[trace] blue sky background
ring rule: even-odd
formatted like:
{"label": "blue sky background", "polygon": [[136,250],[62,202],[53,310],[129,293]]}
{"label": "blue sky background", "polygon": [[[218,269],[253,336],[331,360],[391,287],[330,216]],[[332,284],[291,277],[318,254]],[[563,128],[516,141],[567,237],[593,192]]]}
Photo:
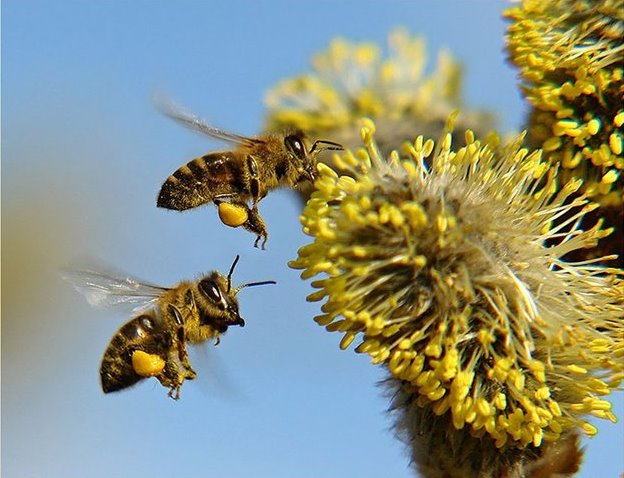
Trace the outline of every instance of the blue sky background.
{"label": "blue sky background", "polygon": [[[393,437],[386,399],[376,384],[384,375],[381,368],[369,365],[367,357],[339,350],[340,335],[327,333],[312,321],[319,305],[304,302],[311,287],[285,265],[306,240],[298,223],[299,205],[289,190],[274,193],[260,204],[270,232],[267,252],[252,249],[252,235],[222,226],[211,207],[182,214],[156,209],[154,199],[163,180],[181,164],[220,145],[188,132],[158,114],[150,102],[153,91],[164,91],[220,126],[248,135],[262,129],[264,93],[280,80],[307,70],[311,56],[326,47],[334,36],[385,43],[388,32],[399,25],[426,37],[431,58],[444,46],[465,65],[465,99],[468,104],[497,111],[504,131],[521,128],[525,109],[515,87],[515,72],[504,63],[502,1],[344,1],[288,2],[44,1],[4,0],[2,11],[2,477],[19,477],[169,477],[173,476],[280,477],[412,477],[402,445]],[[193,357],[201,379],[184,385],[181,400],[173,403],[155,380],[147,381],[128,392],[105,396],[98,387],[99,360],[113,332],[129,317],[114,311],[94,311],[58,276],[59,267],[103,263],[165,286],[216,268],[226,272],[236,253],[241,254],[235,282],[275,279],[279,285],[245,290],[239,296],[247,327],[229,331],[218,348],[206,347]],[[599,422],[600,435],[589,442],[582,477],[616,476],[624,470],[623,426]],[[621,393],[615,402],[617,415],[624,415]]]}

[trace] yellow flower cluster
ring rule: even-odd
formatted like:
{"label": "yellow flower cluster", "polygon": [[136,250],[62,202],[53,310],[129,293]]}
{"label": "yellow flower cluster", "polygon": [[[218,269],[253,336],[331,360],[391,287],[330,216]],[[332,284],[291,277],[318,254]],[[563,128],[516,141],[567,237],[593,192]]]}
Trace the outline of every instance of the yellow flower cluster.
{"label": "yellow flower cluster", "polygon": [[590,436],[596,429],[586,421],[587,414],[615,421],[609,402],[601,398],[617,387],[624,374],[624,285],[620,270],[601,268],[589,262],[569,265],[560,258],[573,249],[592,246],[608,232],[598,225],[586,231],[576,229],[583,215],[597,206],[578,194],[582,181],[574,179],[558,190],[557,170],[542,160],[540,152],[521,149],[522,136],[506,147],[483,144],[468,130],[465,146],[453,151],[449,132],[437,144],[420,136],[403,148],[404,160],[395,152],[383,158],[373,138],[374,123],[366,119],[361,133],[366,148],[333,158],[339,168],[349,173],[343,176],[321,163],[315,189],[301,216],[304,232],[313,237],[313,242],[302,247],[291,267],[303,270],[302,279],[322,275],[311,284],[319,290],[308,297],[311,302],[325,300],[316,323],[344,334],[340,347],[345,349],[357,340],[356,351],[370,355],[374,363],[385,365],[393,377],[412,386],[419,406],[428,407],[437,415],[450,414],[455,429],[467,429],[473,437],[492,436],[497,448],[539,446],[543,440],[552,441],[579,425]]}
{"label": "yellow flower cluster", "polygon": [[533,107],[529,127],[530,141],[533,146],[543,148],[548,157],[562,166],[561,178],[563,182],[573,177],[584,177],[584,193],[606,205],[622,206],[622,179],[620,175],[624,165],[623,146],[624,102],[624,0],[523,0],[520,5],[507,11],[506,16],[513,21],[508,28],[507,40],[511,61],[520,68],[524,94]]}
{"label": "yellow flower cluster", "polygon": [[[347,147],[356,147],[359,141],[359,119],[364,116],[374,118],[378,129],[377,142],[384,152],[386,145],[394,145],[410,139],[413,130],[436,136],[450,113],[461,106],[461,68],[447,51],[439,54],[435,71],[426,74],[427,60],[426,44],[422,38],[412,38],[402,29],[389,34],[388,54],[384,56],[380,48],[374,43],[353,44],[343,40],[334,40],[327,51],[319,54],[313,60],[313,72],[284,81],[268,93],[266,100],[269,109],[268,126],[269,130],[300,129],[315,137],[327,136]],[[492,121],[486,113],[464,113],[462,127],[487,129]]]}

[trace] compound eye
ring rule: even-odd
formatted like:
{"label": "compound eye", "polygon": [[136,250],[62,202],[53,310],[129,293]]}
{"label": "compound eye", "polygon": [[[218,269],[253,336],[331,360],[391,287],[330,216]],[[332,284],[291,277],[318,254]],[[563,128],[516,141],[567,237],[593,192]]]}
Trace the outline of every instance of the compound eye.
{"label": "compound eye", "polygon": [[305,151],[304,146],[302,141],[298,135],[291,135],[286,137],[284,141],[286,146],[290,149],[292,153],[299,158],[305,158]]}
{"label": "compound eye", "polygon": [[222,302],[222,298],[221,293],[217,285],[213,280],[209,279],[205,279],[199,282],[199,287],[200,291],[207,297],[211,300],[215,302],[220,304]]}

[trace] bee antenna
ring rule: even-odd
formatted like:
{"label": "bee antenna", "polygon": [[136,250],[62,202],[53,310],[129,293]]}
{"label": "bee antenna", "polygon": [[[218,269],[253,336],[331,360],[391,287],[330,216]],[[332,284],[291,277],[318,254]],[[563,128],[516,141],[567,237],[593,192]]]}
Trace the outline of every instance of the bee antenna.
{"label": "bee antenna", "polygon": [[273,285],[277,284],[277,282],[272,280],[267,280],[269,281],[263,281],[247,283],[243,284],[238,287],[237,286],[236,293],[237,293],[242,289],[248,287],[256,286],[273,284]]}
{"label": "bee antenna", "polygon": [[231,281],[232,275],[237,264],[241,256],[237,254],[230,268],[227,278],[228,285],[227,288],[227,293],[229,293],[231,289]]}
{"label": "bee antenna", "polygon": [[344,149],[342,145],[338,143],[332,141],[324,140],[318,140],[313,143],[313,144],[309,152],[309,154],[313,153],[316,149],[318,145],[328,145],[325,147],[319,148],[318,152],[325,150],[342,150]]}

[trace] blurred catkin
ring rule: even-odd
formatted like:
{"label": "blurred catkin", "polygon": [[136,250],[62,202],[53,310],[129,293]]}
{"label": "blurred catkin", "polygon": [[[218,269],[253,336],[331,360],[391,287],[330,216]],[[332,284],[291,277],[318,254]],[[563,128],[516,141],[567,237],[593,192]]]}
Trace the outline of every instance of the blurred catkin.
{"label": "blurred catkin", "polygon": [[[308,297],[311,302],[325,300],[316,323],[343,334],[341,349],[357,342],[355,350],[387,368],[393,408],[397,411],[397,429],[410,445],[415,463],[426,476],[526,476],[527,470],[561,439],[574,440],[577,428],[592,436],[597,429],[587,421],[589,415],[614,421],[610,403],[602,398],[617,388],[624,373],[624,284],[621,270],[607,269],[589,263],[569,264],[560,259],[572,250],[594,246],[598,239],[609,233],[598,226],[584,232],[577,229],[578,220],[597,206],[581,194],[569,199],[583,184],[575,179],[558,189],[557,170],[542,159],[541,152],[521,148],[522,136],[505,147],[484,145],[468,130],[464,146],[453,150],[450,132],[436,144],[420,136],[403,150],[403,160],[396,152],[383,159],[373,138],[374,124],[368,119],[361,130],[365,148],[334,159],[349,176],[338,176],[331,168],[321,164],[314,191],[301,216],[304,231],[314,239],[302,248],[291,267],[303,270],[302,279],[322,276],[311,284],[319,290]],[[569,219],[553,228],[554,220],[567,214]]]}
{"label": "blurred catkin", "polygon": [[542,148],[548,160],[560,165],[560,179],[562,183],[574,177],[583,178],[582,191],[602,206],[588,217],[586,227],[593,225],[602,217],[616,231],[584,256],[616,253],[620,255],[620,265],[624,264],[624,234],[623,179],[621,174],[624,167],[623,145],[624,103],[624,0],[524,0],[505,13],[510,22],[507,33],[507,46],[510,59],[519,69],[523,94],[531,106],[528,124],[528,142],[531,147]]}
{"label": "blurred catkin", "polygon": [[[359,147],[359,118],[371,117],[377,125],[377,145],[385,155],[402,142],[411,140],[415,130],[426,136],[437,136],[443,127],[449,114],[460,107],[463,112],[458,127],[484,133],[493,127],[493,115],[487,112],[467,109],[462,103],[462,72],[459,63],[446,51],[439,52],[434,70],[428,73],[426,44],[423,38],[409,36],[405,30],[397,29],[389,35],[386,55],[375,43],[351,43],[341,39],[334,40],[327,50],[315,56],[312,62],[312,72],[283,81],[269,91],[265,99],[268,107],[267,129],[271,131],[302,130],[312,137],[329,139],[341,143],[347,148]],[[327,154],[319,158],[341,174],[331,155]],[[306,199],[309,191],[303,190]]]}

